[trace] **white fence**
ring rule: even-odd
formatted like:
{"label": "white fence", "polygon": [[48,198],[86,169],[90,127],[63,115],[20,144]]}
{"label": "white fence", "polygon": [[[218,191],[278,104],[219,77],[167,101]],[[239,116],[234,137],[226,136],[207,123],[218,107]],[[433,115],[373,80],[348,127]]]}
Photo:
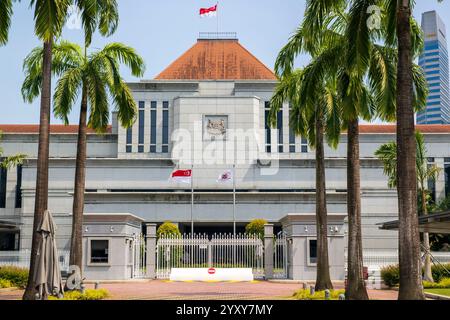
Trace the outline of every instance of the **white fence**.
{"label": "white fence", "polygon": [[256,236],[240,235],[218,234],[212,235],[211,241],[206,234],[187,234],[180,236],[163,236],[158,240],[156,249],[157,255],[157,262],[156,275],[158,279],[169,279],[171,268],[207,268],[211,267],[222,268],[252,268],[253,272],[255,278],[264,278],[264,248],[263,241]]}
{"label": "white fence", "polygon": [[132,246],[133,250],[132,254],[133,260],[133,273],[132,278],[146,278],[146,243],[145,236],[142,234],[136,236],[133,240]]}
{"label": "white fence", "polygon": [[274,262],[273,277],[276,279],[286,279],[288,274],[288,253],[287,240],[285,232],[279,232],[274,238]]}
{"label": "white fence", "polygon": [[[385,266],[398,264],[398,250],[363,250],[363,265],[369,267],[381,267]],[[450,263],[450,252],[431,252],[431,254],[435,260],[442,264],[446,263]],[[347,262],[347,251],[345,254],[345,262]]]}
{"label": "white fence", "polygon": [[[29,268],[30,262],[30,250],[24,250],[20,251],[0,251],[0,266],[12,266],[24,268]],[[69,267],[69,251],[61,250],[59,252],[58,250],[59,256],[60,267],[62,272],[67,272]]]}

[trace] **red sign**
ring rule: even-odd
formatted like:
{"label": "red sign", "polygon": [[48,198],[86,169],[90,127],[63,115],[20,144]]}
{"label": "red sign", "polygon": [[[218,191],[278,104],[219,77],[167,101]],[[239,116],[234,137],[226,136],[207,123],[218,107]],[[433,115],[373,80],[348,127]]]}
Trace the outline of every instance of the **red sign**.
{"label": "red sign", "polygon": [[215,274],[216,272],[217,271],[213,268],[209,268],[211,269],[208,269],[208,273],[211,275]]}

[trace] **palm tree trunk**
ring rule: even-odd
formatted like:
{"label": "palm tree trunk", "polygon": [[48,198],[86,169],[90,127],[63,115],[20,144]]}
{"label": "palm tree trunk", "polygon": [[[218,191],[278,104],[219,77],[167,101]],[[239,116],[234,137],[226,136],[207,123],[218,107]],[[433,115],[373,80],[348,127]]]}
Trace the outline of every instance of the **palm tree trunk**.
{"label": "palm tree trunk", "polygon": [[416,147],[414,117],[414,112],[412,103],[413,89],[412,75],[411,34],[410,20],[411,16],[410,0],[400,0],[397,15],[398,57],[397,85],[397,167],[399,222],[399,257],[400,277],[399,300],[420,300],[424,299],[421,277],[420,256],[420,240],[418,226],[417,199],[416,154]]}
{"label": "palm tree trunk", "polygon": [[78,136],[77,149],[76,166],[74,188],[72,227],[71,247],[70,254],[70,265],[78,265],[82,274],[82,243],[83,221],[84,201],[85,185],[86,163],[87,126],[87,89],[85,84],[83,84],[82,95],[82,99],[80,112]]}
{"label": "palm tree trunk", "polygon": [[315,290],[318,291],[333,288],[332,283],[330,278],[328,254],[327,217],[326,192],[325,171],[324,142],[324,129],[321,117],[317,117],[316,122],[316,201],[316,218],[317,240],[317,270]]}
{"label": "palm tree trunk", "polygon": [[363,276],[363,256],[361,222],[361,208],[360,185],[360,167],[359,144],[359,123],[357,118],[348,122],[348,130],[347,169],[347,196],[348,218],[348,270],[346,294],[346,299],[351,300],[369,300]]}
{"label": "palm tree trunk", "polygon": [[48,209],[48,176],[49,154],[50,118],[51,92],[51,73],[52,51],[53,40],[44,43],[43,69],[42,74],[42,84],[40,110],[40,116],[39,139],[38,150],[37,169],[35,203],[34,216],[32,234],[32,244],[30,260],[30,271],[26,289],[23,295],[23,300],[34,300],[36,292],[34,285],[35,271],[37,263],[37,255],[38,247],[41,237],[37,231],[42,219],[44,211]]}
{"label": "palm tree trunk", "polygon": [[[434,280],[432,274],[431,264],[430,253],[429,233],[425,232],[424,234],[423,232],[423,244],[425,252],[424,274],[424,280],[430,282],[434,282]],[[423,215],[428,215],[426,197],[426,192],[424,188],[422,186],[421,191],[422,209]]]}

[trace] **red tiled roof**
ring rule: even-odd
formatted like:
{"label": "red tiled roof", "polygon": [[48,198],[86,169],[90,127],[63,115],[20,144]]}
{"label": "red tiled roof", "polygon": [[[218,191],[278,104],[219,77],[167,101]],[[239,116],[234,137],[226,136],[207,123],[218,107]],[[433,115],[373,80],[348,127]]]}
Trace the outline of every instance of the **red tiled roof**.
{"label": "red tiled roof", "polygon": [[[9,133],[17,133],[38,134],[39,132],[39,125],[31,124],[0,124],[0,132]],[[50,128],[51,133],[56,134],[78,134],[78,125],[51,125]],[[88,128],[88,133],[92,134],[96,132]],[[111,126],[108,126],[107,133],[111,133]]]}
{"label": "red tiled roof", "polygon": [[182,55],[157,76],[155,79],[160,80],[277,80],[275,74],[236,40],[205,40],[199,39],[197,43]]}
{"label": "red tiled roof", "polygon": [[[396,134],[396,125],[374,125],[370,124],[368,125],[360,125],[360,133],[364,134],[389,133]],[[416,125],[416,129],[423,133],[450,133],[450,125]]]}

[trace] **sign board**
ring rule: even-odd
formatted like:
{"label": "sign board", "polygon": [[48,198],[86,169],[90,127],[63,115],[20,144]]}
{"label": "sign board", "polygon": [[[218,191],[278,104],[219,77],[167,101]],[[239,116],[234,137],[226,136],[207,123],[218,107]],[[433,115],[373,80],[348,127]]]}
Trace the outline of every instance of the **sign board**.
{"label": "sign board", "polygon": [[251,268],[171,268],[170,279],[172,281],[254,281],[253,273]]}

